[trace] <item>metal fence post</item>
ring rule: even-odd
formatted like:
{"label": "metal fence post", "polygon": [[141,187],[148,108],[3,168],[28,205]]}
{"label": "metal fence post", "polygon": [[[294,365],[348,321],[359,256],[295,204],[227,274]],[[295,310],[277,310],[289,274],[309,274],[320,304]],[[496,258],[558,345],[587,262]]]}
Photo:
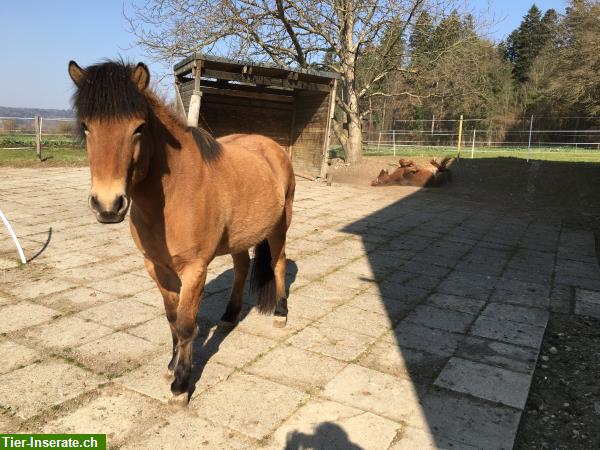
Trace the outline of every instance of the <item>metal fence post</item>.
{"label": "metal fence post", "polygon": [[463,121],[463,115],[460,115],[459,128],[458,136],[457,151],[457,159],[460,159],[461,146],[462,142]]}
{"label": "metal fence post", "polygon": [[528,144],[528,154],[527,161],[528,163],[531,157],[531,147],[532,133],[532,129],[534,116],[532,114],[530,121],[530,126]]}
{"label": "metal fence post", "polygon": [[474,150],[476,134],[476,129],[474,129],[473,132],[472,146],[471,151],[471,159],[475,158],[474,157]]}

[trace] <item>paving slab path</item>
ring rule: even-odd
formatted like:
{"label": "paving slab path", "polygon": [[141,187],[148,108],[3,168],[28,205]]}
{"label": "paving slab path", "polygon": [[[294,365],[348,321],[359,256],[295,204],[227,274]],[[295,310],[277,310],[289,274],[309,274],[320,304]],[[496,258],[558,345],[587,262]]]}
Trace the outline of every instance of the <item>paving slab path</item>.
{"label": "paving slab path", "polygon": [[227,303],[232,276],[230,259],[224,256],[211,263],[204,301],[198,319],[201,331],[195,345],[194,366],[195,388],[187,411],[174,411],[167,404],[170,389],[162,376],[169,358],[170,334],[159,296],[130,237],[127,223],[108,226],[97,224],[87,209],[88,169],[0,169],[0,207],[13,225],[31,262],[22,268],[7,232],[0,235],[0,432],[54,432],[107,433],[110,447],[183,449],[187,448],[348,449],[512,449],[550,311],[600,315],[600,271],[595,257],[593,236],[490,205],[457,200],[441,193],[409,188],[375,189],[299,182],[287,250],[290,316],[286,329],[272,328],[271,319],[254,313],[248,296],[241,323],[229,333],[215,326]]}

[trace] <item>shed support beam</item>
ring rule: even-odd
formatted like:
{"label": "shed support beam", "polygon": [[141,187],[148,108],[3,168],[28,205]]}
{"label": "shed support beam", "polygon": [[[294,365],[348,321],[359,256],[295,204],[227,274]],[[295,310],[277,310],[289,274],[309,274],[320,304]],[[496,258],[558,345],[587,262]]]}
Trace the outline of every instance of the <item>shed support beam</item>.
{"label": "shed support beam", "polygon": [[201,102],[201,96],[202,94],[200,88],[201,73],[202,63],[197,60],[196,65],[194,72],[194,89],[192,93],[188,110],[187,125],[193,127],[197,127],[199,122],[199,118]]}

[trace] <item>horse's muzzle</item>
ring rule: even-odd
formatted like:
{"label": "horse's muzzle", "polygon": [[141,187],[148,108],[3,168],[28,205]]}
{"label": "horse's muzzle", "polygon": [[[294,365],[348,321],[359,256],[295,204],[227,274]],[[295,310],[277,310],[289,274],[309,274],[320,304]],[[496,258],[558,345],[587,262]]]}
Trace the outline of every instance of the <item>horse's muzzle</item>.
{"label": "horse's muzzle", "polygon": [[124,195],[117,195],[113,201],[109,204],[105,204],[99,201],[97,196],[95,194],[91,194],[87,200],[91,210],[95,213],[97,221],[104,224],[113,223],[121,223],[126,216],[129,205],[129,199]]}

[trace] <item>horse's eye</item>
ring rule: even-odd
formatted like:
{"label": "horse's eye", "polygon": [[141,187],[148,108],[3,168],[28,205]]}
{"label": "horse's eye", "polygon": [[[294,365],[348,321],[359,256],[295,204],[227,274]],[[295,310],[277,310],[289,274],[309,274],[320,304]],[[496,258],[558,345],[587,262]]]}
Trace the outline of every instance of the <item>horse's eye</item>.
{"label": "horse's eye", "polygon": [[85,123],[82,122],[81,125],[81,127],[85,135],[88,135],[89,133],[89,131]]}
{"label": "horse's eye", "polygon": [[143,131],[145,127],[145,123],[143,123],[137,127],[134,132],[134,135],[140,135]]}

